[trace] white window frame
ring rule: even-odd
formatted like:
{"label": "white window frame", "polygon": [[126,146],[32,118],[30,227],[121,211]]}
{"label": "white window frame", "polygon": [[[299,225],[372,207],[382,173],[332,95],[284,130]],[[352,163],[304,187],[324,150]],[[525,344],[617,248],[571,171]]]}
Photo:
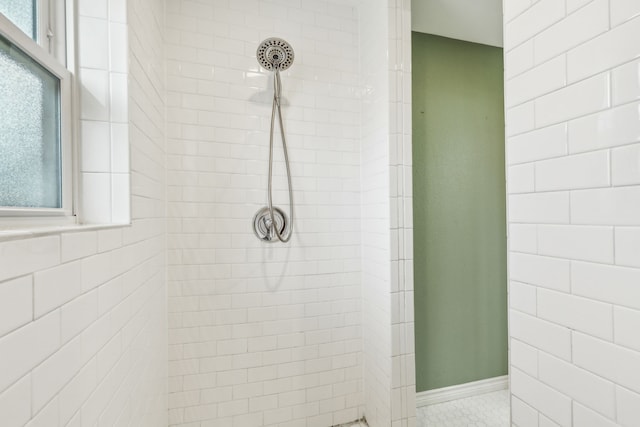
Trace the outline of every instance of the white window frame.
{"label": "white window frame", "polygon": [[60,133],[61,167],[61,208],[0,207],[0,227],[26,224],[67,224],[75,222],[74,211],[74,169],[72,137],[73,132],[72,109],[72,91],[71,74],[66,67],[67,43],[65,21],[73,6],[71,1],[43,0],[37,0],[38,16],[38,40],[34,41],[30,36],[26,34],[0,12],[0,34],[23,51],[27,55],[59,79],[60,83]]}

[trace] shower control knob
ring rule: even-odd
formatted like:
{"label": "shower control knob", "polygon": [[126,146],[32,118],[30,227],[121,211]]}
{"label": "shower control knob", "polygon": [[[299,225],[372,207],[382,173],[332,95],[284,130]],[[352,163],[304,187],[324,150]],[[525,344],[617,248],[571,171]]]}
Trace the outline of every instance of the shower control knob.
{"label": "shower control knob", "polygon": [[[269,208],[265,206],[258,211],[254,217],[253,224],[254,232],[259,239],[266,242],[276,242],[278,239],[275,233],[274,224],[271,218]],[[274,207],[273,210],[275,222],[275,225],[280,235],[287,235],[289,226],[289,221],[285,213],[280,208]]]}

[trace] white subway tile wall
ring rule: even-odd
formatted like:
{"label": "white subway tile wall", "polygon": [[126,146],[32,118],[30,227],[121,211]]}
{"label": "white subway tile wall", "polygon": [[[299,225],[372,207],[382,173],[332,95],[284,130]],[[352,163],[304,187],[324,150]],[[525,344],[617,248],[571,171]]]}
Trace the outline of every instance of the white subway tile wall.
{"label": "white subway tile wall", "polygon": [[[129,103],[134,105],[128,120],[135,133],[131,140],[133,180],[140,183],[133,191],[135,197],[152,207],[137,215],[130,227],[96,231],[68,232],[42,237],[0,242],[0,422],[4,426],[108,426],[119,425],[158,426],[167,424],[166,287],[164,275],[165,262],[163,98],[157,95],[164,91],[162,80],[154,79],[151,73],[162,75],[163,48],[161,28],[163,3],[155,0],[129,1],[129,12],[123,0],[78,1],[79,13],[80,62],[82,67],[99,67],[126,75],[127,54],[131,65]],[[97,91],[90,76],[97,70],[81,68],[80,83],[83,87],[82,119],[83,163],[91,174],[108,173],[110,163],[108,114],[91,115],[110,96],[107,87]],[[106,56],[109,43],[117,52],[118,60]],[[106,29],[115,25],[118,29],[118,38]],[[119,93],[122,102],[127,102],[125,89]],[[131,49],[124,42],[128,30]],[[140,202],[133,200],[134,212]],[[127,122],[127,116],[116,120]]]}
{"label": "white subway tile wall", "polygon": [[392,386],[391,405],[391,415],[392,427],[408,427],[416,425],[415,355],[414,340],[413,253],[412,166],[411,62],[411,0],[394,0],[389,2],[389,96],[390,100],[389,119],[389,160],[390,170],[389,183],[391,235],[391,328],[392,358],[391,381]]}
{"label": "white subway tile wall", "polygon": [[129,223],[131,219],[129,199],[130,193],[128,114],[128,50],[123,48],[128,43],[126,2],[122,0],[101,0],[97,1],[79,0],[77,10],[77,36],[76,66],[80,82],[78,86],[81,107],[79,111],[80,121],[77,148],[80,157],[79,166],[80,193],[78,211],[83,224]]}
{"label": "white subway tile wall", "polygon": [[[170,425],[297,426],[329,426],[355,420],[363,415],[363,396],[360,186],[360,101],[362,89],[359,73],[358,10],[354,5],[325,1],[195,1],[166,2],[167,87],[169,340]],[[284,121],[291,165],[295,211],[294,236],[289,244],[260,242],[253,234],[252,219],[257,210],[266,204],[269,133],[273,84],[271,74],[260,68],[254,56],[260,41],[273,36],[286,39],[296,51],[292,68],[282,72]],[[275,137],[274,203],[288,210],[287,188],[280,137]]]}
{"label": "white subway tile wall", "polygon": [[[412,271],[410,152],[410,2],[262,1],[236,2],[201,2],[179,1],[167,3],[167,117],[170,313],[170,425],[225,423],[232,425],[325,426],[347,422],[366,414],[371,426],[415,426],[413,314]],[[260,243],[252,233],[251,218],[265,202],[272,78],[254,61],[258,42],[272,35],[287,39],[296,51],[294,66],[283,73],[285,114],[296,204],[296,232],[290,245]],[[287,204],[286,183],[278,136],[276,139],[275,200]]]}
{"label": "white subway tile wall", "polygon": [[[137,0],[78,1],[81,122],[82,213],[86,222],[126,222],[132,219],[131,227],[70,232],[0,242],[0,363],[11,368],[0,371],[0,417],[5,425],[54,426],[169,425],[326,426],[356,420],[366,413],[371,426],[415,427],[415,400],[413,340],[410,79],[410,1],[244,1],[234,2]],[[265,202],[271,79],[255,62],[255,48],[262,39],[275,35],[289,39],[297,53],[294,67],[283,73],[285,114],[296,202],[296,235],[288,246],[261,244],[253,235],[250,218]],[[282,153],[276,150],[276,203],[287,204]],[[621,332],[619,339],[634,346],[633,339]],[[620,314],[632,328],[635,318]]]}
{"label": "white subway tile wall", "polygon": [[640,139],[639,65],[640,46],[636,41],[640,32],[640,8],[637,2],[597,0],[505,0],[505,73],[509,211],[510,307],[512,419],[515,426],[637,426],[640,397],[640,345],[637,332],[640,325]]}
{"label": "white subway tile wall", "polygon": [[392,372],[391,353],[392,349],[391,330],[391,297],[390,238],[391,221],[389,128],[391,119],[388,106],[390,102],[391,72],[386,65],[387,51],[378,47],[387,43],[389,32],[389,11],[386,1],[371,2],[374,7],[359,7],[360,41],[360,57],[362,78],[365,89],[362,100],[361,167],[362,191],[362,250],[363,352],[364,412],[371,427],[391,426],[391,382]]}

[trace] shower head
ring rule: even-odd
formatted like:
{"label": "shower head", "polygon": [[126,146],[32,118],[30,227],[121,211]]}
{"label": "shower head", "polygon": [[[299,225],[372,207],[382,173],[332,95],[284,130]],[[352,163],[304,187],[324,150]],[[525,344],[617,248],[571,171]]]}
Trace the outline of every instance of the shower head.
{"label": "shower head", "polygon": [[268,70],[286,70],[292,65],[294,58],[294,52],[291,46],[283,39],[273,37],[265,40],[259,45],[256,54],[259,64],[264,68]]}

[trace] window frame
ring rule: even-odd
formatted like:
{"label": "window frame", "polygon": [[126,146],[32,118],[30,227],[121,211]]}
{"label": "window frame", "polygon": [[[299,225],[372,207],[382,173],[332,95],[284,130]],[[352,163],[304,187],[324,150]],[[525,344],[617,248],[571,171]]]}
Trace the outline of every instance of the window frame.
{"label": "window frame", "polygon": [[67,61],[67,47],[72,45],[67,43],[65,20],[67,12],[72,5],[70,1],[37,0],[38,15],[37,20],[37,40],[33,40],[5,16],[0,12],[0,34],[16,46],[32,59],[59,79],[60,87],[59,99],[60,119],[61,208],[0,207],[0,226],[24,223],[75,223],[74,208],[74,187],[73,132],[72,75],[65,65]]}

